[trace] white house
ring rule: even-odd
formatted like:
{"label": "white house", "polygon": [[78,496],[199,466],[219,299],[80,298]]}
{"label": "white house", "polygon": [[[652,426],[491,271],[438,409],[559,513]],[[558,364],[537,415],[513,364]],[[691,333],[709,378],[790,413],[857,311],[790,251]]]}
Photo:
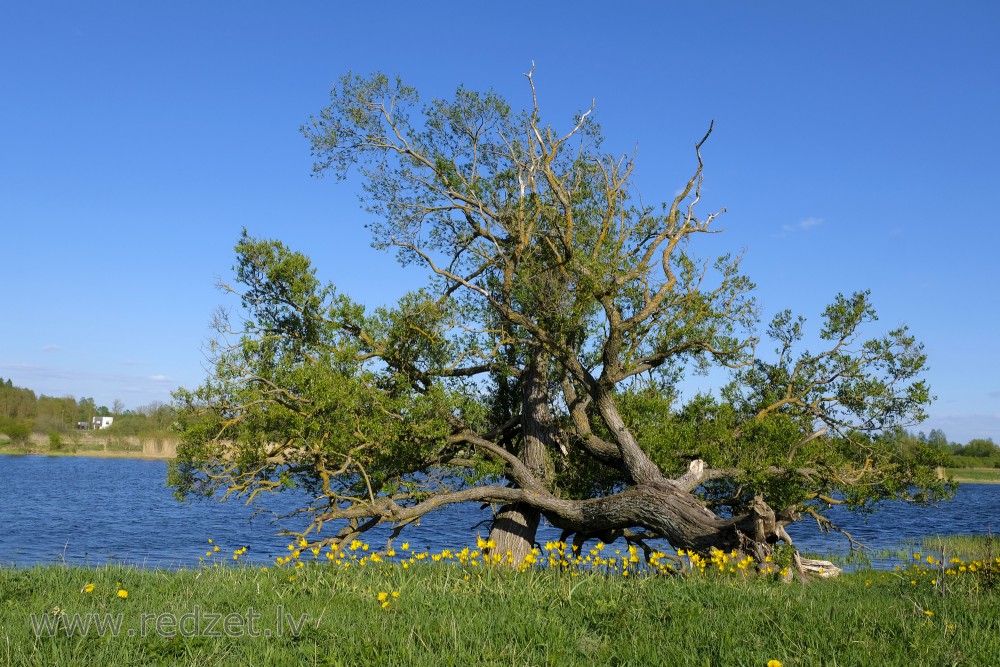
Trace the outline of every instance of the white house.
{"label": "white house", "polygon": [[98,416],[94,416],[91,424],[91,428],[95,430],[99,429],[103,429],[111,426],[113,422],[113,417],[108,416],[102,417]]}

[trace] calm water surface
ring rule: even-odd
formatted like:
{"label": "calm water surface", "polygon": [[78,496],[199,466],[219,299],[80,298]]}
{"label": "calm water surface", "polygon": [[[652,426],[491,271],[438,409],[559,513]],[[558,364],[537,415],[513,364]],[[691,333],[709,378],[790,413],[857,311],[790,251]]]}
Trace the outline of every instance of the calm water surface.
{"label": "calm water surface", "polygon": [[[231,558],[232,549],[249,546],[246,558],[258,563],[271,563],[277,555],[287,554],[288,538],[274,535],[283,526],[275,524],[271,515],[259,514],[239,501],[178,503],[165,484],[167,465],[162,461],[74,457],[0,456],[0,509],[4,521],[0,534],[0,566],[61,562],[92,565],[122,562],[148,567],[172,568],[199,565],[198,556],[204,556],[209,537],[221,546],[220,556]],[[892,502],[867,519],[836,510],[831,516],[860,541],[877,550],[895,549],[926,535],[960,533],[994,533],[1000,530],[1000,485],[963,485],[953,500],[930,508]],[[421,526],[403,534],[416,548],[439,549],[474,545],[476,526],[490,516],[488,510],[479,511],[477,506],[450,508],[424,519]],[[817,553],[845,553],[848,547],[842,536],[819,534],[812,519],[793,525],[789,531],[800,550]],[[280,512],[295,507],[296,493],[285,493],[267,500]],[[551,527],[543,529],[540,540],[555,539],[558,535]],[[373,544],[384,543],[385,531],[366,537]],[[479,526],[484,536],[488,528]]]}

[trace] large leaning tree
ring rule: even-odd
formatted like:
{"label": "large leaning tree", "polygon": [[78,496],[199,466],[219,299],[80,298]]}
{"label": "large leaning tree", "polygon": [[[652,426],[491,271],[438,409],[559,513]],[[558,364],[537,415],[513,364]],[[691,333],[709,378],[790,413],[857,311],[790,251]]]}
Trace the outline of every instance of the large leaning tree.
{"label": "large leaning tree", "polygon": [[[236,248],[235,282],[223,286],[240,298],[240,308],[220,315],[210,377],[198,390],[177,392],[184,441],[170,478],[179,493],[252,496],[294,487],[308,491],[301,537],[311,545],[336,544],[387,524],[395,537],[428,513],[458,502],[495,507],[490,536],[499,552],[518,562],[530,551],[542,516],[569,542],[660,539],[693,552],[736,549],[762,560],[779,541],[790,542],[785,526],[808,516],[828,527],[824,512],[837,503],[864,510],[893,497],[929,502],[950,491],[933,473],[937,452],[900,447],[892,431],[922,419],[930,397],[922,373],[926,356],[905,327],[868,337],[875,315],[867,293],[837,296],[824,312],[821,327],[807,335],[803,319],[784,311],[762,327],[749,282],[732,255],[705,262],[693,254],[697,238],[712,231],[717,214],[696,214],[702,180],[701,140],[692,151],[690,178],[671,201],[653,206],[634,191],[632,159],[603,152],[601,131],[586,111],[562,131],[542,122],[531,74],[527,76],[532,105],[519,112],[498,95],[459,88],[453,98],[418,106],[417,91],[383,75],[343,77],[326,107],[304,127],[320,172],[360,180],[375,247],[394,251],[401,263],[426,268],[427,282],[391,306],[368,310],[319,280],[307,257],[277,242],[242,236]],[[717,393],[680,400],[677,387],[685,373],[723,368],[731,380]]]}

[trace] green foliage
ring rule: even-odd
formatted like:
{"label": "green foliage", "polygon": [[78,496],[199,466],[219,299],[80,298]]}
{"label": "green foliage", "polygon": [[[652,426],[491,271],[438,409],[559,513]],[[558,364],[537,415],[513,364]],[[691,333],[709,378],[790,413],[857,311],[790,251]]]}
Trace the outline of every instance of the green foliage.
{"label": "green foliage", "polygon": [[[459,88],[453,97],[419,106],[418,93],[396,78],[347,74],[334,88],[330,103],[302,129],[312,144],[316,173],[359,177],[375,247],[395,250],[400,262],[426,268],[429,280],[391,305],[369,311],[320,280],[308,257],[276,241],[240,236],[232,286],[240,308],[219,315],[211,376],[201,387],[176,393],[177,425],[184,439],[170,479],[179,494],[247,494],[301,486],[313,493],[311,533],[332,522],[343,540],[383,521],[401,527],[450,502],[508,503],[513,495],[571,532],[587,533],[585,514],[596,528],[628,529],[627,519],[593,516],[597,500],[643,485],[660,488],[704,462],[695,489],[701,502],[722,517],[741,516],[765,501],[787,522],[803,511],[819,516],[834,502],[866,510],[891,497],[931,502],[952,490],[933,474],[946,456],[941,448],[909,440],[902,428],[923,419],[932,395],[922,377],[927,355],[905,327],[871,333],[877,315],[867,292],[835,296],[813,333],[803,318],[783,310],[765,328],[774,352],[758,351],[758,310],[738,257],[699,258],[692,249],[699,234],[712,231],[715,214],[696,216],[702,178],[700,146],[693,175],[673,200],[652,206],[634,192],[632,160],[603,151],[601,129],[585,111],[567,133],[543,124],[537,106],[518,112],[497,94]],[[677,384],[687,373],[726,370],[731,381],[717,394],[679,399]]]}
{"label": "green foliage", "polygon": [[989,438],[984,439],[980,438],[971,440],[964,446],[957,447],[952,451],[955,455],[960,456],[982,458],[996,458],[1000,457],[1000,448]]}
{"label": "green foliage", "polygon": [[[78,400],[70,396],[59,398],[36,394],[32,390],[14,386],[11,380],[4,381],[0,377],[0,420],[7,419],[29,424],[30,432],[62,436],[75,431],[79,422],[89,425],[94,416],[110,416],[110,411],[105,406],[97,406],[92,398],[84,397]],[[169,435],[174,421],[174,411],[172,406],[157,402],[131,410],[124,410],[120,401],[116,401],[117,410],[109,435],[143,437],[165,437]]]}
{"label": "green foliage", "polygon": [[0,418],[0,432],[7,436],[12,443],[16,445],[26,445],[29,441],[32,430],[32,422],[27,419]]}
{"label": "green foliage", "polygon": [[48,436],[49,442],[49,446],[50,450],[54,451],[58,451],[62,449],[63,443],[61,437],[59,433],[55,431],[51,431]]}

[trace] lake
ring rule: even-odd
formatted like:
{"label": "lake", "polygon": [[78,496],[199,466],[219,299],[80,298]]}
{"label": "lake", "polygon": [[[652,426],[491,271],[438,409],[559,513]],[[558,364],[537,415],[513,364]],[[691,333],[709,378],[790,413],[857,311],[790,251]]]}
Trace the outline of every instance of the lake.
{"label": "lake", "polygon": [[[236,499],[223,503],[207,501],[178,503],[165,483],[167,464],[163,461],[74,457],[0,456],[0,503],[4,523],[0,535],[0,566],[63,563],[82,565],[126,563],[144,567],[176,568],[197,566],[211,539],[221,547],[220,554],[229,559],[233,549],[249,546],[245,559],[260,564],[271,564],[277,556],[286,554],[289,538],[274,535],[282,527],[273,523],[273,515],[261,514]],[[905,503],[889,503],[870,517],[860,517],[835,508],[831,516],[857,539],[876,550],[896,549],[925,535],[963,533],[987,534],[1000,530],[1000,485],[963,485],[954,499],[929,508]],[[409,540],[415,549],[437,550],[474,545],[477,528],[485,537],[489,512],[476,506],[455,506],[424,518],[419,528],[405,530],[401,539]],[[847,553],[847,541],[839,534],[823,535],[810,518],[791,526],[789,532],[801,551],[824,554]],[[267,499],[280,512],[295,507],[296,491]],[[374,547],[383,545],[388,532],[371,532],[366,538]],[[558,533],[550,527],[543,527],[539,540],[557,539]]]}

